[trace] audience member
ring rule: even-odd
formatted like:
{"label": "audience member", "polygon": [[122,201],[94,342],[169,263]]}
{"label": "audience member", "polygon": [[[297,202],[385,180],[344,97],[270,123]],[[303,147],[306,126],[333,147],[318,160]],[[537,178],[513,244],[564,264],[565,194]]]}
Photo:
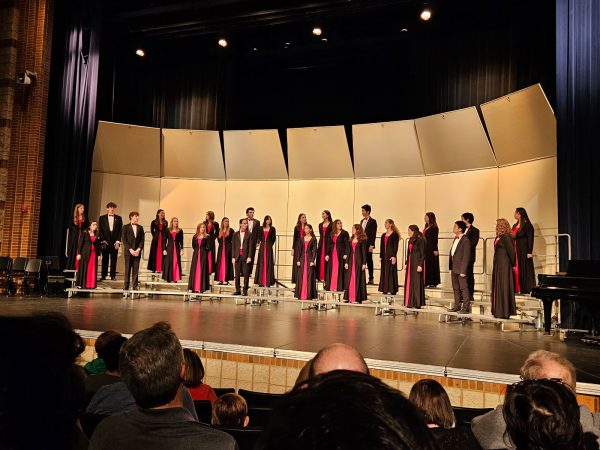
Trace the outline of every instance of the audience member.
{"label": "audience member", "polygon": [[526,380],[516,383],[508,388],[503,410],[503,414],[506,424],[507,434],[517,450],[585,450],[598,449],[597,437],[591,433],[584,433],[580,420],[580,411],[575,394],[569,386],[562,381],[554,379],[541,379],[537,380]]}
{"label": "audience member", "polygon": [[441,384],[434,380],[428,379],[423,379],[414,384],[410,392],[409,399],[419,410],[424,417],[428,427],[430,428],[440,447],[447,450],[476,450],[481,448],[478,444],[469,427],[462,425],[456,426],[454,413],[448,396],[445,390]]}
{"label": "audience member", "polygon": [[290,450],[303,449],[335,449],[339,450],[354,449],[416,449],[425,450],[438,448],[435,440],[416,408],[397,390],[392,388],[376,378],[366,374],[352,371],[338,370],[319,376],[308,381],[308,389],[295,389],[284,395],[273,411],[271,422],[261,436],[256,449],[283,449]]}
{"label": "audience member", "polygon": [[[537,350],[530,354],[521,368],[521,379],[526,380],[535,380],[552,378],[561,380],[574,392],[576,392],[576,375],[574,366],[571,362],[555,353],[543,350]],[[502,411],[503,405],[499,405],[495,410],[473,419],[471,426],[473,433],[483,449],[494,449],[501,448],[516,449],[506,432],[506,423]],[[590,432],[600,437],[600,414],[591,412],[585,405],[580,405],[580,421],[584,432]]]}
{"label": "audience member", "polygon": [[247,427],[249,422],[248,411],[248,407],[244,398],[237,394],[233,393],[226,393],[219,397],[214,404],[212,410],[212,415],[211,424],[229,427]]}
{"label": "audience member", "polygon": [[121,333],[114,330],[109,330],[100,334],[97,338],[94,346],[97,357],[91,361],[85,364],[84,368],[87,373],[91,375],[96,374],[104,374],[107,370],[103,356],[104,354],[104,349],[115,339],[121,337]]}
{"label": "audience member", "polygon": [[45,313],[26,317],[0,317],[0,448],[15,450],[43,449],[48,450],[87,449],[87,439],[78,426],[78,415],[84,401],[84,370],[75,362],[85,348],[83,340],[73,329],[66,317],[57,313]]}
{"label": "audience member", "polygon": [[369,370],[364,359],[356,349],[348,345],[341,343],[334,343],[322,348],[315,356],[310,366],[310,378],[325,373],[336,370],[345,370],[358,372],[368,374]]}
{"label": "audience member", "polygon": [[308,381],[310,374],[312,362],[314,360],[310,359],[312,360],[308,360],[300,371],[294,384],[294,388],[296,388],[303,385]]}
{"label": "audience member", "polygon": [[183,350],[177,337],[166,322],[160,322],[151,327],[136,333],[122,347],[120,357],[120,369],[122,378],[135,400],[139,408],[133,411],[109,417],[100,423],[93,434],[90,444],[90,450],[114,449],[127,450],[184,449],[188,450],[203,449],[237,449],[237,444],[231,436],[197,422],[183,404],[184,388],[181,381],[185,373]]}
{"label": "audience member", "polygon": [[103,355],[102,359],[106,367],[106,371],[101,374],[94,374],[89,376],[85,379],[86,401],[89,402],[94,395],[101,387],[121,381],[119,369],[119,355],[120,349],[123,344],[128,339],[123,336],[119,335],[107,343],[103,351]]}
{"label": "audience member", "polygon": [[184,385],[189,391],[193,400],[209,400],[213,405],[217,397],[212,387],[202,382],[204,378],[205,372],[204,367],[200,358],[196,353],[189,349],[184,349],[185,372],[183,382]]}

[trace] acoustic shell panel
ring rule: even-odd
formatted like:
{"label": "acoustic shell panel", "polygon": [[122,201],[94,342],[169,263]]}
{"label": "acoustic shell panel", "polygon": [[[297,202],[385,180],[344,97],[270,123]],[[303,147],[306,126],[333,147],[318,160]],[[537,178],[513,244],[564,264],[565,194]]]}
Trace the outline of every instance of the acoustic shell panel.
{"label": "acoustic shell panel", "polygon": [[287,180],[288,176],[279,137],[277,130],[244,130],[240,131],[223,131],[224,140],[226,171],[228,180]]}
{"label": "acoustic shell panel", "polygon": [[219,131],[162,129],[163,149],[163,176],[174,178],[225,180],[225,172],[219,135]]}
{"label": "acoustic shell panel", "polygon": [[352,126],[354,155],[354,168],[356,178],[392,177],[422,175],[424,174],[415,127],[413,120],[356,125]]}
{"label": "acoustic shell panel", "polygon": [[353,178],[354,174],[344,127],[339,125],[330,127],[300,128],[287,129],[289,179],[328,179]]}
{"label": "acoustic shell panel", "polygon": [[493,146],[497,161],[500,166],[556,155],[557,141],[556,118],[540,84],[538,84],[481,105],[481,110]]}
{"label": "acoustic shell panel", "polygon": [[160,177],[160,129],[99,121],[96,137],[93,159],[93,170],[98,172],[115,173],[130,175]]}
{"label": "acoustic shell panel", "polygon": [[427,175],[486,168],[496,167],[496,162],[482,125],[475,107],[464,109],[426,117],[415,120],[416,128],[422,155],[425,172]]}

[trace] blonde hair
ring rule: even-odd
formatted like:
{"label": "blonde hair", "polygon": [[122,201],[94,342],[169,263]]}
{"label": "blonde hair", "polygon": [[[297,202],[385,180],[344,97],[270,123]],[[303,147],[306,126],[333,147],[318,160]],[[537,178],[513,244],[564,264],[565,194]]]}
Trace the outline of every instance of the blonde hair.
{"label": "blonde hair", "polygon": [[[73,220],[74,224],[78,224],[79,215],[78,210],[80,207],[84,207],[84,205],[82,204],[76,204],[74,208],[73,216]],[[84,214],[82,216],[82,221],[85,221],[85,211]]]}
{"label": "blonde hair", "polygon": [[194,236],[194,237],[198,237],[200,235],[200,231],[201,227],[204,227],[205,229],[205,235],[206,233],[206,224],[203,222],[202,222],[197,225],[197,227],[196,232]]}
{"label": "blonde hair", "polygon": [[390,225],[391,230],[398,235],[398,237],[401,237],[401,234],[399,230],[392,219],[386,219],[385,222],[388,222]]}
{"label": "blonde hair", "polygon": [[499,237],[507,234],[511,235],[512,231],[511,227],[507,219],[501,218],[497,219],[496,228],[496,235]]}
{"label": "blonde hair", "polygon": [[173,230],[173,224],[174,220],[177,220],[178,222],[178,229],[179,227],[179,219],[176,217],[172,217],[169,224],[169,229],[172,230]]}
{"label": "blonde hair", "polygon": [[567,359],[556,353],[544,350],[538,350],[529,354],[526,360],[520,370],[520,373],[523,380],[533,380],[547,378],[544,372],[545,363],[549,362],[553,362],[563,367],[570,377],[570,380],[564,379],[562,381],[571,387],[573,391],[575,391],[576,385],[576,371],[574,365]]}

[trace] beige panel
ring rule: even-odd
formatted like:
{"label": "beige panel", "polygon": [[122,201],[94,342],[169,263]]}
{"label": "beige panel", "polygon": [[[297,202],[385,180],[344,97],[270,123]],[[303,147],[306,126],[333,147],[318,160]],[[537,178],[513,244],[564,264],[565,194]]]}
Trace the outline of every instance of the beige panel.
{"label": "beige panel", "polygon": [[93,171],[144,176],[160,177],[160,129],[99,121],[93,159]]}
{"label": "beige panel", "polygon": [[236,181],[228,180],[226,183],[226,199],[225,214],[230,218],[236,229],[238,228],[238,223],[239,219],[245,217],[245,211],[247,207],[253,207],[255,210],[255,218],[262,222],[266,214],[272,216],[273,224],[278,232],[285,233],[288,227],[287,214],[288,188],[288,181],[277,180],[265,181]]}
{"label": "beige panel", "polygon": [[495,167],[496,162],[475,107],[464,109],[422,118],[415,120],[416,128],[422,155],[424,167],[426,174],[436,174],[475,169]]}
{"label": "beige panel", "polygon": [[288,176],[279,137],[277,130],[243,130],[241,131],[224,131],[224,143],[227,180],[287,180]]}
{"label": "beige panel", "polygon": [[289,179],[309,179],[353,178],[354,174],[344,127],[339,125],[330,127],[302,128],[292,128],[287,130]]}
{"label": "beige panel", "polygon": [[481,105],[481,109],[499,166],[550,156],[556,156],[557,139],[556,120],[553,111],[540,85],[538,84]]}
{"label": "beige panel", "polygon": [[388,177],[424,174],[416,133],[413,120],[402,121],[356,125],[352,125],[354,157],[355,178],[376,177]]}
{"label": "beige panel", "polygon": [[225,173],[219,135],[219,131],[193,130],[178,130],[162,129],[163,147],[163,176],[193,179],[210,179],[225,180]]}

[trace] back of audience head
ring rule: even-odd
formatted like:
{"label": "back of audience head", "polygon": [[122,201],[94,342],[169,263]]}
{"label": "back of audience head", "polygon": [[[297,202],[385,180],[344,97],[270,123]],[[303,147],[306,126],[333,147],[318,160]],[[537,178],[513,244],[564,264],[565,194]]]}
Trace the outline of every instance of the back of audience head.
{"label": "back of audience head", "polygon": [[262,435],[256,449],[338,449],[436,449],[437,444],[418,411],[399,391],[390,387],[378,379],[367,374],[352,371],[338,370],[310,379],[306,389],[295,389],[283,396],[275,408],[269,425]]}
{"label": "back of audience head", "polygon": [[584,449],[584,435],[580,421],[580,409],[575,395],[571,388],[560,381],[548,379],[525,380],[508,387],[503,409],[503,413],[506,424],[506,432],[518,450],[533,449],[539,450],[546,449]]}
{"label": "back of audience head", "polygon": [[455,416],[448,396],[442,385],[436,381],[431,379],[425,379],[419,381],[413,385],[409,395],[409,399],[422,413],[428,426],[448,429],[453,427],[455,423]]}
{"label": "back of audience head", "polygon": [[104,359],[103,355],[105,349],[109,346],[111,342],[118,338],[122,336],[120,332],[113,330],[107,330],[99,335],[96,340],[94,345],[97,356]]}
{"label": "back of audience head", "polygon": [[122,346],[127,340],[127,338],[121,335],[119,335],[110,340],[105,346],[102,353],[102,358],[104,361],[108,372],[119,372],[119,366],[120,350]]}
{"label": "back of audience head", "polygon": [[311,368],[313,360],[312,359],[307,361],[300,371],[294,384],[294,388],[302,386],[307,382],[310,376]]}
{"label": "back of audience head", "polygon": [[316,354],[311,363],[309,369],[310,369],[309,376],[311,378],[315,376],[336,370],[345,370],[358,372],[368,374],[369,370],[367,365],[364,359],[356,349],[348,345],[341,343],[334,343],[323,348]]}
{"label": "back of audience head", "polygon": [[73,329],[66,317],[57,313],[44,313],[26,317],[0,317],[0,404],[0,448],[21,449],[61,449],[70,448],[77,435],[76,424],[79,412],[85,400],[84,387],[84,372],[75,362],[85,348],[83,340]]}
{"label": "back of audience head", "polygon": [[212,409],[212,417],[211,421],[212,425],[218,425],[230,427],[247,427],[249,422],[248,411],[248,407],[244,398],[237,394],[233,393],[226,393],[219,397],[215,402]]}
{"label": "back of audience head", "polygon": [[544,350],[538,350],[530,353],[520,370],[521,376],[523,380],[533,380],[547,378],[553,378],[562,380],[567,385],[575,392],[576,388],[576,373],[575,368],[570,361],[556,353]]}
{"label": "back of audience head", "polygon": [[185,371],[183,379],[183,383],[185,387],[191,388],[199,386],[204,378],[205,374],[205,370],[200,357],[196,353],[189,349],[183,349],[185,366]]}
{"label": "back of audience head", "polygon": [[173,401],[180,387],[184,372],[183,365],[183,352],[182,347],[177,337],[166,322],[158,322],[151,327],[137,332],[123,345],[120,355],[120,369],[122,378],[138,405],[143,408],[153,408],[166,405]]}

